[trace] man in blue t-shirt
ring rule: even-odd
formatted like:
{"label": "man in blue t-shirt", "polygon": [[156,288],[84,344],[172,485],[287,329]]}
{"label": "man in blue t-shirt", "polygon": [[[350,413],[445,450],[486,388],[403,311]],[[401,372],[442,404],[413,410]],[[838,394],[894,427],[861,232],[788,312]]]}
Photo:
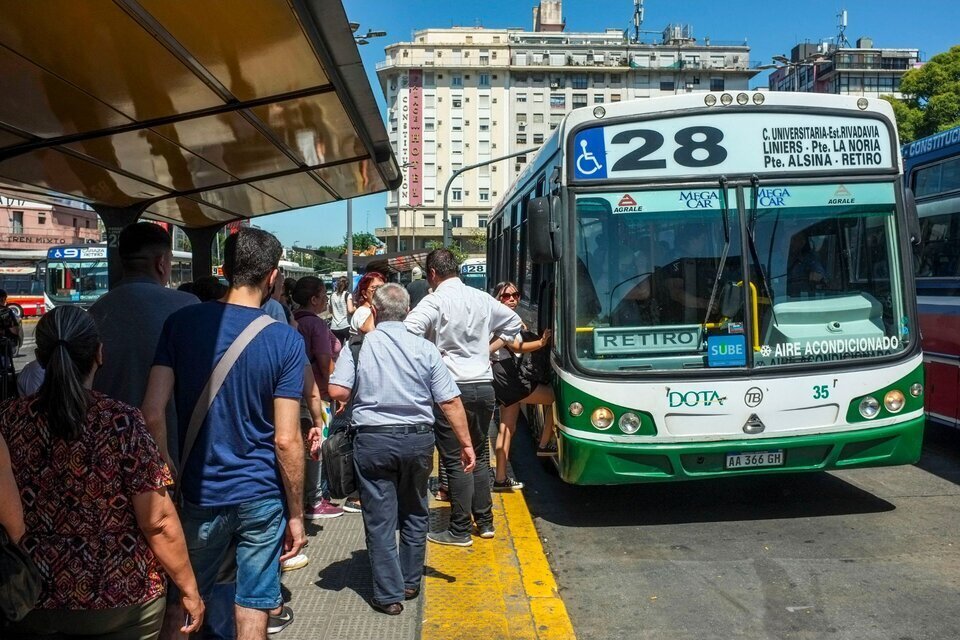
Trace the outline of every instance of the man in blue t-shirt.
{"label": "man in blue t-shirt", "polygon": [[[191,560],[203,599],[210,597],[223,557],[237,540],[235,609],[237,637],[266,638],[269,612],[282,605],[280,586],[280,562],[299,553],[305,543],[302,491],[304,447],[299,427],[299,412],[307,362],[302,338],[290,325],[274,322],[262,330],[248,345],[227,374],[208,411],[189,455],[180,462],[179,481],[184,501],[180,512]],[[279,275],[280,243],[269,232],[246,227],[226,239],[224,273],[231,287],[222,300],[189,306],[171,315],[162,329],[143,407],[148,427],[161,448],[166,441],[165,406],[172,393],[176,399],[178,439],[182,450],[193,410],[217,362],[251,321],[264,315],[261,308]]]}

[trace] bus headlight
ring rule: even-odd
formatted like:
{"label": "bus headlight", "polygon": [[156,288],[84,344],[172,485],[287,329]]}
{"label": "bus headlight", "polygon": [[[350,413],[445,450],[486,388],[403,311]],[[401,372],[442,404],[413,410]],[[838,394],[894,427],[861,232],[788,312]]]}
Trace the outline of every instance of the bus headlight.
{"label": "bus headlight", "polygon": [[592,412],[591,419],[591,424],[596,428],[600,430],[606,430],[611,426],[614,420],[614,414],[609,408],[603,407],[599,407]]}
{"label": "bus headlight", "polygon": [[748,94],[744,93],[739,93],[736,98],[738,105],[745,105],[749,102],[749,98]]}
{"label": "bus headlight", "polygon": [[631,412],[627,412],[621,416],[618,422],[620,430],[627,434],[633,434],[637,432],[641,425],[641,420],[637,415]]}
{"label": "bus headlight", "polygon": [[869,106],[869,102],[866,98],[860,97],[857,102],[857,105],[859,109],[864,110]]}
{"label": "bus headlight", "polygon": [[754,94],[752,99],[755,105],[762,105],[765,99],[764,95],[759,92]]}
{"label": "bus headlight", "polygon": [[712,94],[707,94],[704,99],[705,105],[709,107],[716,105],[717,100],[716,96]]}
{"label": "bus headlight", "polygon": [[919,397],[923,392],[923,385],[920,383],[914,383],[909,389],[911,396],[915,397]]}
{"label": "bus headlight", "polygon": [[734,99],[732,95],[728,93],[723,93],[720,98],[721,105],[727,106],[731,105]]}
{"label": "bus headlight", "polygon": [[884,399],[884,405],[887,410],[892,413],[897,413],[904,408],[905,400],[904,394],[900,391],[895,389],[886,393]]}
{"label": "bus headlight", "polygon": [[571,415],[575,417],[579,417],[583,412],[584,408],[582,404],[578,402],[573,402],[569,405],[568,410]]}
{"label": "bus headlight", "polygon": [[861,401],[859,408],[860,414],[865,418],[870,419],[874,418],[878,414],[880,406],[878,401],[873,396],[866,396]]}

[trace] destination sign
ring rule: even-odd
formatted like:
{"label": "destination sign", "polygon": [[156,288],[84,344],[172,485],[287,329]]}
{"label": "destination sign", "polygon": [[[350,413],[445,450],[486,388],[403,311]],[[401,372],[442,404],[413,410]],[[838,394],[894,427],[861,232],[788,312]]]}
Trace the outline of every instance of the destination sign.
{"label": "destination sign", "polygon": [[61,260],[71,260],[90,259],[103,260],[107,259],[107,247],[103,246],[92,246],[88,247],[58,247],[49,249],[47,253],[48,259]]}
{"label": "destination sign", "polygon": [[686,353],[698,351],[701,341],[701,325],[675,325],[674,326],[597,328],[593,331],[595,353],[599,355],[621,355]]}
{"label": "destination sign", "polygon": [[884,120],[878,118],[774,113],[713,112],[708,115],[688,116],[583,129],[576,134],[571,164],[575,180],[648,178],[672,175],[701,175],[828,171],[835,173],[849,170],[893,168],[895,159],[891,144],[891,135]]}

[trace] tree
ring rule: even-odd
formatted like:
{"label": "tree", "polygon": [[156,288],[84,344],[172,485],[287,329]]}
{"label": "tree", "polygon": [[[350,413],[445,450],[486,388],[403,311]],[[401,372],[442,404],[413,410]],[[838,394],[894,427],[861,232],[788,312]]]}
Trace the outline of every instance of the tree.
{"label": "tree", "polygon": [[[459,242],[452,242],[450,249],[458,263],[462,264],[463,262],[468,256],[467,252],[463,250]],[[440,241],[430,241],[426,243],[426,248],[431,250],[443,248],[443,243]]]}
{"label": "tree", "polygon": [[470,253],[478,253],[485,254],[486,252],[487,237],[484,229],[475,229],[466,242],[466,247]]}
{"label": "tree", "polygon": [[960,44],[953,47],[947,52],[936,55],[921,67],[906,72],[901,81],[900,91],[905,96],[903,100],[885,98],[894,105],[901,142],[907,142],[960,125]]}
{"label": "tree", "polygon": [[[378,237],[371,233],[367,232],[359,232],[353,234],[353,250],[362,252],[374,247],[379,247],[383,245],[383,243]],[[348,237],[345,233],[344,240],[345,245]]]}

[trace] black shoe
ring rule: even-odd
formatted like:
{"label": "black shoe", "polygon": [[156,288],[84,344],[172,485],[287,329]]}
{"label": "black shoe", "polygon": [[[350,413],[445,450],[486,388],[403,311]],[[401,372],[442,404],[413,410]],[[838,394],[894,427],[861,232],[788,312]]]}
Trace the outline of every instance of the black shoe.
{"label": "black shoe", "polygon": [[428,541],[440,544],[447,545],[465,547],[471,546],[474,543],[468,534],[462,537],[456,536],[448,530],[435,533],[430,531],[427,536]]}
{"label": "black shoe", "polygon": [[516,480],[515,478],[508,477],[503,481],[494,481],[492,489],[495,492],[501,492],[518,490],[523,489],[524,483]]}
{"label": "black shoe", "polygon": [[398,615],[402,612],[404,607],[401,603],[381,604],[371,600],[371,606],[376,610],[388,615]]}
{"label": "black shoe", "polygon": [[491,539],[495,537],[495,529],[493,523],[477,525],[478,533],[479,537],[485,539]]}
{"label": "black shoe", "polygon": [[418,597],[420,593],[420,587],[414,588],[404,588],[404,599],[409,601],[414,599]]}

